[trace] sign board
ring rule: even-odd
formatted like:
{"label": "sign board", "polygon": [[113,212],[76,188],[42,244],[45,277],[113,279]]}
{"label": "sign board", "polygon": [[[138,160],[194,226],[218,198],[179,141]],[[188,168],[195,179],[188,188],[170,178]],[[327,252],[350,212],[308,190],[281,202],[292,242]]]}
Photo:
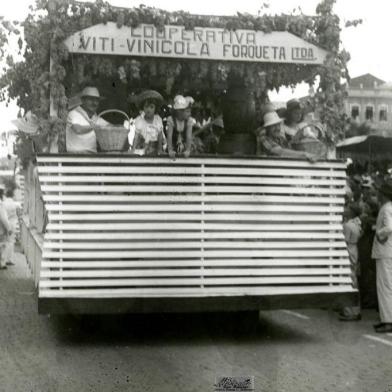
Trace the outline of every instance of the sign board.
{"label": "sign board", "polygon": [[106,24],[96,25],[76,33],[66,39],[65,43],[71,53],[135,56],[198,59],[226,61],[239,61],[281,63],[314,64],[323,64],[327,54],[326,51],[288,32],[276,32],[266,33],[250,30],[242,30],[230,31],[220,28],[196,28],[192,30],[186,30],[181,26],[166,25],[161,32],[153,25],[143,24],[135,28],[126,26],[119,28],[112,21]]}

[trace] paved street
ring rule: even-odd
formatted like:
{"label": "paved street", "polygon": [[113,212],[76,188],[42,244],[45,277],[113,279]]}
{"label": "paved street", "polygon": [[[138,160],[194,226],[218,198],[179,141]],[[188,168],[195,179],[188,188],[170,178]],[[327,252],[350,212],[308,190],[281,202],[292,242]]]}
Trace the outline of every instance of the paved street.
{"label": "paved street", "polygon": [[256,391],[356,391],[383,392],[392,391],[392,335],[376,335],[371,327],[377,318],[375,311],[365,311],[362,322],[344,323],[337,321],[335,314],[324,310],[271,311],[261,313],[258,325],[248,324],[238,319],[221,316],[188,315],[100,317],[50,317],[38,315],[33,285],[23,258],[18,254],[17,265],[0,274],[0,328],[0,391],[24,392],[153,391],[212,391],[215,375],[250,375],[255,377]]}

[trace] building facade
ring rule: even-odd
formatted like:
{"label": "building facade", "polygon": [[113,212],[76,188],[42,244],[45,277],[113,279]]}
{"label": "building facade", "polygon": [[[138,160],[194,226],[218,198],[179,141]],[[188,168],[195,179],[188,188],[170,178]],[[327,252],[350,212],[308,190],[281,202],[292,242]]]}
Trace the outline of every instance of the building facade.
{"label": "building facade", "polygon": [[351,118],[359,124],[366,123],[375,129],[379,130],[392,132],[392,83],[388,83],[370,74],[367,74],[351,79],[347,89],[348,95],[346,102],[346,112]]}

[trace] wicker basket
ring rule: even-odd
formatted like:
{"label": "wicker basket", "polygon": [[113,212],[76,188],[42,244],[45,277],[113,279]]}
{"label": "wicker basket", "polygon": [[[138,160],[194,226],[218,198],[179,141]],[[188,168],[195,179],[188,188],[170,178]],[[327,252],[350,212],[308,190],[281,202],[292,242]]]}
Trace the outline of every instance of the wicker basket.
{"label": "wicker basket", "polygon": [[[98,145],[103,152],[114,152],[123,151],[128,137],[129,130],[122,126],[108,125],[110,126],[96,127],[95,130]],[[114,112],[122,114],[129,121],[130,119],[126,113],[116,109],[110,109],[102,112],[97,116],[100,117],[105,114]]]}
{"label": "wicker basket", "polygon": [[305,138],[300,141],[296,143],[292,143],[292,148],[295,150],[299,151],[303,151],[319,156],[326,156],[327,152],[327,149],[325,145],[320,141],[315,139],[309,138]]}

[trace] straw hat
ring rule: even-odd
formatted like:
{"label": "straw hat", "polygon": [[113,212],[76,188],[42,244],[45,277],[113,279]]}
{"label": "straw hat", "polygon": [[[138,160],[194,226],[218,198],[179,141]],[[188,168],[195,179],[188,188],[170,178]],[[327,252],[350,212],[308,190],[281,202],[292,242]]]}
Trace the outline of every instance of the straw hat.
{"label": "straw hat", "polygon": [[173,108],[175,110],[187,109],[189,107],[189,103],[186,98],[181,95],[178,95],[174,97],[174,101]]}
{"label": "straw hat", "polygon": [[188,106],[192,106],[195,102],[196,101],[192,98],[194,97],[188,96],[186,96],[185,99],[188,103]]}
{"label": "straw hat", "polygon": [[27,134],[34,134],[38,132],[39,125],[38,118],[30,111],[28,112],[27,112],[23,118],[19,118],[11,121],[17,128],[18,130],[23,132]]}
{"label": "straw hat", "polygon": [[276,112],[269,112],[265,114],[263,118],[264,122],[263,128],[265,128],[274,125],[279,124],[283,122],[283,119],[280,118]]}
{"label": "straw hat", "polygon": [[101,97],[99,91],[96,87],[85,87],[82,91],[80,95],[82,98],[85,97],[90,97],[94,98],[103,99],[102,95]]}
{"label": "straw hat", "polygon": [[163,98],[161,94],[158,92],[154,90],[146,90],[142,92],[137,96],[137,101],[140,107],[141,106],[142,106],[146,100],[154,100],[159,102],[163,102]]}

